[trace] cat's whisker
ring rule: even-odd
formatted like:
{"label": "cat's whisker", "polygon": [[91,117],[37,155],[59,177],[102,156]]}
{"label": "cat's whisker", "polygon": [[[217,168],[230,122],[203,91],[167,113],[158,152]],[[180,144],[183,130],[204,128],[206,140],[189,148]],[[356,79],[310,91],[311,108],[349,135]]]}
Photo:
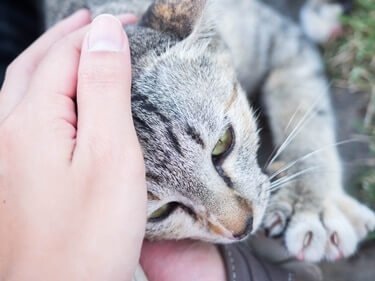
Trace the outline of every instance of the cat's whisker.
{"label": "cat's whisker", "polygon": [[284,130],[285,134],[286,133],[294,120],[297,114],[300,110],[302,106],[303,102],[302,100],[299,105],[291,117]]}
{"label": "cat's whisker", "polygon": [[[284,128],[284,133],[286,133],[295,117],[297,113],[301,107],[303,103],[301,101],[299,105],[290,119],[285,129]],[[277,147],[274,147],[268,158],[263,167],[263,169],[264,169],[270,165],[271,157],[272,159],[273,155],[277,152]]]}
{"label": "cat's whisker", "polygon": [[322,167],[320,166],[314,166],[305,169],[289,176],[284,177],[273,182],[268,190],[270,192],[272,192],[279,189],[281,186],[290,182],[300,176],[317,169]]}
{"label": "cat's whisker", "polygon": [[311,109],[306,112],[306,113],[297,124],[290,134],[280,146],[273,157],[271,159],[268,165],[272,165],[272,164],[276,159],[289,144],[299,133],[302,129],[305,124],[313,117],[313,111],[317,103],[315,103],[311,108]]}
{"label": "cat's whisker", "polygon": [[[271,180],[281,173],[287,170],[293,166],[297,163],[309,157],[325,150],[326,149],[337,146],[349,143],[355,142],[358,141],[354,139],[350,139],[342,141],[329,145],[326,146],[311,152],[296,160],[290,163],[281,169],[277,171],[269,177],[269,180]],[[315,170],[315,169],[319,168],[319,166],[315,166],[313,167],[307,168],[292,175],[283,177],[271,183],[271,187],[269,189],[271,192],[275,190],[275,188],[286,183],[303,174],[311,170]]]}
{"label": "cat's whisker", "polygon": [[[271,184],[271,186],[268,190],[267,188],[267,192],[271,192],[271,193],[278,190],[284,186],[282,185],[284,185],[293,181],[296,178],[292,178],[294,179],[291,179],[276,183],[277,184],[274,184],[276,181]],[[326,171],[326,170],[322,173],[324,173],[331,172],[329,173],[338,172],[336,171]],[[319,168],[318,166],[314,168],[314,170]],[[312,169],[310,168],[309,168],[305,170]],[[309,171],[303,173],[303,174],[308,172]],[[302,174],[298,175],[299,176]],[[305,171],[304,169],[303,171]],[[294,175],[296,175],[295,173]],[[283,177],[282,179],[284,179]],[[279,180],[281,180],[280,178]]]}
{"label": "cat's whisker", "polygon": [[312,116],[313,109],[315,105],[315,103],[310,110],[305,113],[305,114],[297,124],[293,130],[291,132],[286,138],[276,151],[272,153],[270,157],[271,159],[266,162],[265,167],[267,167],[271,165],[275,160],[290,143],[299,133],[307,122],[310,121],[310,117]]}
{"label": "cat's whisker", "polygon": [[253,115],[255,119],[255,123],[256,121],[257,125],[262,114],[261,109],[262,108],[256,108],[258,109],[254,109],[254,111]]}
{"label": "cat's whisker", "polygon": [[328,145],[311,152],[297,159],[280,169],[276,171],[276,172],[269,176],[269,180],[271,180],[283,172],[287,170],[292,167],[299,162],[308,158],[316,154],[325,150],[333,147],[338,146],[349,143],[355,142],[358,140],[352,139],[348,139],[350,140],[346,140],[334,143],[335,144]]}
{"label": "cat's whisker", "polygon": [[288,181],[292,179],[293,179],[298,176],[306,173],[306,172],[316,168],[316,166],[314,167],[310,167],[295,173],[289,176],[286,176],[274,181],[274,182],[271,183],[271,188],[272,188],[283,182]]}
{"label": "cat's whisker", "polygon": [[[280,146],[275,153],[275,148],[272,152],[270,156],[271,160],[268,159],[266,162],[265,167],[267,167],[272,164],[275,160],[297,135],[299,134],[303,127],[313,116],[314,110],[316,106],[321,100],[324,96],[322,92],[311,106],[302,117],[300,121],[297,123],[295,127]],[[285,132],[290,126],[290,125],[297,114],[302,105],[302,103],[300,103],[296,110],[289,121],[286,127]],[[331,86],[332,82],[327,84],[327,89]]]}

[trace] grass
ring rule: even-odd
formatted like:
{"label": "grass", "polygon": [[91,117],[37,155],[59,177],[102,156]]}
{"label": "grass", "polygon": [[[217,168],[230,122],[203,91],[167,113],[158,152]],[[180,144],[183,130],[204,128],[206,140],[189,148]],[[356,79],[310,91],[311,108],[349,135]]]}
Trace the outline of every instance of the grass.
{"label": "grass", "polygon": [[356,0],[354,10],[351,15],[342,17],[342,21],[345,31],[345,35],[340,39],[328,45],[325,51],[325,56],[328,66],[329,71],[333,77],[333,81],[336,86],[348,88],[354,91],[366,91],[373,92],[375,85],[375,0]]}
{"label": "grass", "polygon": [[[344,36],[340,39],[327,45],[324,51],[324,54],[328,70],[333,80],[333,85],[337,87],[347,88],[356,93],[367,93],[369,97],[369,102],[365,113],[362,120],[360,120],[360,133],[368,136],[370,153],[375,156],[375,0],[356,0],[353,12],[348,16],[341,17],[345,32]],[[355,181],[356,191],[357,197],[362,201],[373,208],[375,208],[375,164],[373,163],[363,168],[362,172]],[[369,235],[369,239],[375,239],[375,232]]]}

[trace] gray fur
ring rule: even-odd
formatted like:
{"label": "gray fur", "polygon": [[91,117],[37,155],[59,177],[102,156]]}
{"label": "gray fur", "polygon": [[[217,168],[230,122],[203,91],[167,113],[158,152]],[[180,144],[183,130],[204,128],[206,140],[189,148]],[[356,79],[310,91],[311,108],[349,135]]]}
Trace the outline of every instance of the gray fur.
{"label": "gray fur", "polygon": [[[254,232],[260,225],[268,202],[270,183],[257,164],[258,132],[254,115],[247,101],[257,89],[261,89],[264,106],[269,118],[275,145],[280,146],[298,122],[311,112],[299,132],[280,154],[278,160],[289,163],[315,150],[325,148],[323,153],[317,153],[300,161],[286,172],[290,173],[317,166],[320,171],[303,175],[273,196],[263,225],[273,234],[285,233],[286,245],[291,252],[309,260],[334,259],[339,251],[345,256],[353,253],[358,241],[363,238],[363,227],[371,228],[375,227],[375,218],[372,212],[345,194],[342,189],[340,161],[335,147],[334,120],[329,99],[329,87],[319,53],[306,37],[299,27],[267,6],[255,0],[186,1],[204,9],[199,13],[192,13],[196,18],[187,20],[192,24],[191,33],[186,36],[186,17],[179,17],[182,21],[176,23],[142,20],[141,24],[125,28],[130,40],[133,70],[132,105],[136,129],[144,151],[149,198],[148,215],[168,202],[177,202],[186,207],[179,207],[167,218],[161,221],[148,223],[146,233],[149,238],[177,239],[188,237],[217,242],[229,242],[241,239],[246,232]],[[105,12],[117,14],[130,11],[143,16],[152,1],[88,1],[74,1],[74,7],[89,7],[95,14]],[[216,143],[230,125],[235,132],[235,146],[218,168],[213,163],[211,153]],[[72,0],[47,0],[47,20],[49,25],[72,12]],[[185,1],[159,0],[155,4],[179,5]],[[340,245],[333,244],[331,236],[337,234],[340,238]],[[338,218],[343,223],[338,226],[333,218]],[[306,238],[312,235],[306,246]]]}

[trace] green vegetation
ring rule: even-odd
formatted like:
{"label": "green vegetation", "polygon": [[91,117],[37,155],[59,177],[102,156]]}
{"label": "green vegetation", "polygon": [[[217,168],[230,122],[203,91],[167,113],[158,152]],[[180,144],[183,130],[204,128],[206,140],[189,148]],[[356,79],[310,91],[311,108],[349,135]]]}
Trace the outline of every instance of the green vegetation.
{"label": "green vegetation", "polygon": [[[369,101],[366,112],[362,120],[360,120],[360,133],[367,135],[371,153],[375,156],[375,0],[356,0],[353,12],[348,16],[342,17],[342,22],[344,26],[345,33],[343,37],[327,45],[324,51],[324,55],[326,60],[328,69],[333,80],[332,82],[335,87],[349,88],[352,92],[365,93],[369,95]],[[357,188],[355,193],[359,199],[371,207],[375,208],[375,163],[367,163],[362,172],[354,184]],[[375,233],[371,233],[368,239],[375,239]]]}
{"label": "green vegetation", "polygon": [[342,22],[344,26],[345,34],[342,38],[328,45],[325,51],[325,57],[328,64],[328,68],[334,80],[336,86],[348,88],[357,91],[357,90],[373,92],[375,85],[375,0],[356,0],[354,10],[349,16],[342,17]]}

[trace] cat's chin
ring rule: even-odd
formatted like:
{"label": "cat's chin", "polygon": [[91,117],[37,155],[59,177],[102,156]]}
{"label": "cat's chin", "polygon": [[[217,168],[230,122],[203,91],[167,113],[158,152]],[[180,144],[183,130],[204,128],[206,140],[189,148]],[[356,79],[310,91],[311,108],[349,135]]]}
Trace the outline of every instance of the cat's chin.
{"label": "cat's chin", "polygon": [[[258,209],[262,210],[262,208],[254,208],[253,213],[246,213],[242,216],[237,215],[236,213],[232,216],[228,216],[225,221],[215,214],[208,212],[206,208],[188,207],[179,203],[168,216],[158,220],[150,219],[146,226],[146,238],[150,240],[176,240],[189,239],[200,240],[212,243],[217,243],[224,244],[237,242],[244,239],[258,228],[259,214]],[[260,212],[261,218],[264,212]]]}
{"label": "cat's chin", "polygon": [[205,227],[195,225],[190,227],[188,231],[181,229],[177,233],[176,231],[167,233],[166,232],[160,233],[146,233],[146,239],[151,241],[168,240],[182,240],[186,239],[199,240],[211,243],[220,244],[228,244],[237,242],[241,241],[245,239],[253,233],[247,229],[242,235],[235,235],[230,231],[219,224],[212,224],[208,223]]}
{"label": "cat's chin", "polygon": [[207,235],[197,236],[190,236],[182,238],[183,237],[177,238],[164,238],[152,236],[146,236],[146,239],[150,241],[175,240],[173,241],[182,240],[187,240],[185,239],[191,240],[195,240],[204,241],[209,243],[220,244],[229,244],[239,242],[246,239],[250,234],[245,236],[241,238],[233,238],[235,237],[230,238],[216,235],[214,235],[207,233]]}
{"label": "cat's chin", "polygon": [[225,244],[238,242],[246,238],[255,231],[253,225],[254,217],[250,216],[243,224],[243,229],[239,232],[234,229],[230,229],[218,220],[215,216],[211,215],[203,217],[199,217],[195,216],[194,218],[187,216],[182,217],[182,210],[176,210],[174,216],[180,212],[181,214],[177,220],[176,216],[174,219],[170,218],[160,223],[151,223],[146,226],[146,238],[149,240],[176,240],[189,239],[205,241],[211,243]]}

